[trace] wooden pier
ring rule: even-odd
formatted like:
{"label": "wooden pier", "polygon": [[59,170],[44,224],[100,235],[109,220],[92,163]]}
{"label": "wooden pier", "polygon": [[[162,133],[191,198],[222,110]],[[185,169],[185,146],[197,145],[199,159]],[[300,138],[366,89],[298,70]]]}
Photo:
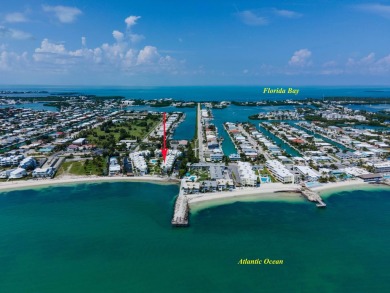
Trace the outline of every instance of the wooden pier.
{"label": "wooden pier", "polygon": [[174,210],[174,214],[171,222],[172,226],[177,227],[187,227],[189,224],[188,218],[189,214],[189,210],[188,199],[183,190],[182,189],[182,183],[180,186],[179,196],[176,199]]}
{"label": "wooden pier", "polygon": [[323,201],[319,194],[316,192],[304,187],[302,187],[301,192],[301,194],[305,196],[309,201],[313,202],[317,202],[316,206],[320,208],[326,207],[326,205]]}

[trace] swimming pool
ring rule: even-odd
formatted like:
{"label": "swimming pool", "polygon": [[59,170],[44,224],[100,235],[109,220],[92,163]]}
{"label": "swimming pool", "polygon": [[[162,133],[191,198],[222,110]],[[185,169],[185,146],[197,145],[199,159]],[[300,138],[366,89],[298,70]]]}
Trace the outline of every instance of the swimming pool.
{"label": "swimming pool", "polygon": [[314,187],[318,187],[322,185],[322,184],[316,181],[312,182],[307,182],[305,183],[306,187],[310,188]]}
{"label": "swimming pool", "polygon": [[158,163],[158,159],[150,159],[150,163],[153,164],[157,164]]}
{"label": "swimming pool", "polygon": [[261,177],[261,183],[269,183],[271,181],[269,177],[268,176],[266,177]]}

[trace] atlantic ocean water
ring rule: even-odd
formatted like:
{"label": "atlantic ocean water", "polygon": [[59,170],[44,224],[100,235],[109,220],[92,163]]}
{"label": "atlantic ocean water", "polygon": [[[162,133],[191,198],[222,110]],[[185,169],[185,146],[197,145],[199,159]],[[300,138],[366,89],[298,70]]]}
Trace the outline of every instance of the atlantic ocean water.
{"label": "atlantic ocean water", "polygon": [[[327,210],[317,209],[313,204],[300,200],[293,202],[278,201],[235,203],[199,210],[192,214],[189,228],[181,229],[172,228],[170,224],[174,199],[178,192],[178,185],[159,185],[147,183],[134,183],[117,182],[80,184],[5,192],[0,192],[0,292],[22,293],[29,292],[74,292],[262,292],[389,292],[388,272],[390,225],[388,214],[390,208],[389,189],[378,188],[336,193],[326,196]],[[239,265],[240,259],[283,260],[281,265]]]}

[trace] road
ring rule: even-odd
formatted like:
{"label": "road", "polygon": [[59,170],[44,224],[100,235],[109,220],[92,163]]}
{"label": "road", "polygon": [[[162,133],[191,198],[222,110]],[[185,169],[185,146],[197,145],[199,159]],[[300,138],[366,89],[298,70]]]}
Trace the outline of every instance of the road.
{"label": "road", "polygon": [[258,148],[258,153],[263,154],[266,160],[271,160],[271,158],[269,155],[256,140],[252,138],[250,134],[246,132],[244,128],[243,128],[241,124],[239,124],[238,127],[240,132],[245,135],[248,139],[248,140],[252,145],[254,148]]}
{"label": "road", "polygon": [[197,114],[197,131],[198,151],[198,155],[200,162],[205,162],[204,156],[203,143],[203,138],[201,118],[201,108],[200,103],[198,103]]}

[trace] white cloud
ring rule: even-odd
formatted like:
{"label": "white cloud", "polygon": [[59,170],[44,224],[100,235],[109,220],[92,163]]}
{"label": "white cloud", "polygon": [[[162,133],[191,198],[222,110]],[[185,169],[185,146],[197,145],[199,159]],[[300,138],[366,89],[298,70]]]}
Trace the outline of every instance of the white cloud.
{"label": "white cloud", "polygon": [[117,42],[119,42],[123,41],[124,37],[124,34],[122,32],[115,30],[114,30],[112,34],[114,38]]}
{"label": "white cloud", "polygon": [[0,38],[9,38],[17,40],[22,40],[31,39],[32,37],[32,35],[28,33],[23,31],[5,27],[6,26],[0,26]]}
{"label": "white cloud", "polygon": [[75,7],[61,6],[62,5],[57,6],[53,6],[43,5],[42,7],[45,12],[53,12],[54,14],[58,19],[61,23],[71,23],[75,21],[77,17],[78,16],[82,14],[81,10]]}
{"label": "white cloud", "polygon": [[125,19],[125,23],[127,24],[127,28],[130,28],[136,24],[137,20],[141,18],[141,16],[130,16]]}
{"label": "white cloud", "polygon": [[23,68],[27,65],[28,61],[27,57],[27,53],[25,52],[21,54],[16,54],[18,53],[12,52],[6,51],[6,50],[5,46],[0,46],[0,70],[5,71],[11,71],[17,69]]}
{"label": "white cloud", "polygon": [[125,22],[127,26],[127,35],[133,44],[139,42],[144,39],[144,36],[142,35],[136,34],[132,32],[132,28],[137,22],[141,17],[142,16],[130,16],[125,19]]}
{"label": "white cloud", "polygon": [[355,8],[361,11],[365,11],[364,12],[370,13],[381,16],[386,18],[390,18],[390,5],[385,5],[377,3],[369,3],[371,4],[366,4],[356,5]]}
{"label": "white cloud", "polygon": [[[46,38],[43,39],[39,47],[37,47],[29,57],[27,54],[22,57],[29,61],[30,68],[26,65],[24,69],[25,72],[29,69],[33,71],[40,71],[50,73],[68,74],[72,72],[89,72],[106,74],[111,72],[120,73],[120,72],[132,75],[146,73],[150,73],[169,72],[171,74],[177,73],[182,64],[173,58],[158,51],[157,47],[150,45],[145,46],[139,49],[133,47],[134,37],[135,34],[124,33],[115,29],[112,33],[114,40],[110,43],[105,43],[94,48],[88,48],[86,37],[81,37],[81,41],[80,48],[72,49],[67,48],[66,43],[62,42],[55,42]],[[0,50],[2,54],[0,70],[12,69],[10,60],[16,61],[22,59],[16,54],[11,54],[10,52],[2,53],[7,47],[1,45]]]}
{"label": "white cloud", "polygon": [[281,10],[275,9],[273,10],[276,15],[287,18],[298,18],[302,16],[302,14],[293,11],[287,10]]}
{"label": "white cloud", "polygon": [[157,52],[157,48],[153,46],[145,46],[139,53],[137,59],[137,64],[150,64],[158,60],[160,57],[159,53]]}
{"label": "white cloud", "polygon": [[41,47],[40,48],[36,48],[35,51],[37,53],[45,53],[62,54],[66,53],[66,50],[64,44],[59,44],[51,43],[48,39],[44,39],[41,43]]}
{"label": "white cloud", "polygon": [[5,21],[9,23],[18,23],[27,22],[28,20],[24,14],[19,12],[13,12],[15,13],[10,13],[5,15]]}
{"label": "white cloud", "polygon": [[249,10],[244,10],[246,11],[239,12],[236,14],[238,17],[244,24],[252,26],[258,26],[267,25],[268,23],[268,22],[267,18],[260,16],[257,15],[253,12]]}
{"label": "white cloud", "polygon": [[290,59],[288,63],[289,65],[299,67],[303,67],[311,65],[310,56],[311,58],[312,52],[307,49],[301,49],[299,50],[294,52],[293,56]]}
{"label": "white cloud", "polygon": [[375,74],[373,75],[381,74],[390,73],[390,54],[377,60],[375,53],[371,52],[366,56],[359,59],[349,58],[346,64],[346,69],[348,73],[359,74]]}

